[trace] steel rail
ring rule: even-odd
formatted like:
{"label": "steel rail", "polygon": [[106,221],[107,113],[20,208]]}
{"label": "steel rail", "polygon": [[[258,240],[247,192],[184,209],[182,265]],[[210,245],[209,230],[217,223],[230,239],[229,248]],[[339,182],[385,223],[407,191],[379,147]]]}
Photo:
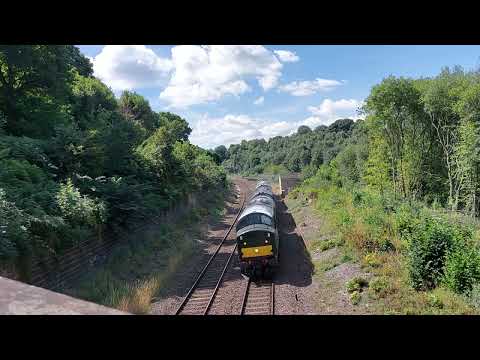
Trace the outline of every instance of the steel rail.
{"label": "steel rail", "polygon": [[222,283],[223,278],[228,268],[232,258],[237,248],[238,244],[235,244],[234,248],[230,255],[226,264],[218,281],[210,298],[206,308],[203,315],[207,315],[208,312],[215,298],[221,283]]}
{"label": "steel rail", "polygon": [[200,282],[213,260],[217,255],[219,251],[224,244],[227,238],[234,226],[244,207],[246,198],[246,194],[244,194],[242,204],[238,212],[229,228],[223,238],[221,242],[215,251],[212,255],[209,260],[200,273],[197,277],[194,283],[190,289],[180,305],[176,310],[175,315],[178,315],[183,309]]}

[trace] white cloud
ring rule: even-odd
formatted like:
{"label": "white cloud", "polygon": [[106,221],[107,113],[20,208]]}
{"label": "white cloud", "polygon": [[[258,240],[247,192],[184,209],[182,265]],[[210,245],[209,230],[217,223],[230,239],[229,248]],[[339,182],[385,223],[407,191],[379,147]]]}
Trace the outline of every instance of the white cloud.
{"label": "white cloud", "polygon": [[328,91],[333,89],[343,84],[345,82],[333,80],[318,78],[312,81],[295,81],[285,85],[279,86],[279,91],[289,93],[294,96],[306,96],[311,95],[319,91]]}
{"label": "white cloud", "polygon": [[356,120],[360,118],[356,111],[363,105],[363,101],[352,99],[346,99],[336,100],[326,99],[318,106],[309,106],[308,109],[313,115],[303,121],[301,125],[306,125],[313,128],[320,125],[329,125],[339,118],[349,118]]}
{"label": "white cloud", "polygon": [[262,138],[267,139],[279,135],[287,135],[295,131],[296,124],[285,121],[276,121],[254,118],[244,114],[236,115],[229,114],[221,118],[211,118],[205,116],[196,122],[193,126],[190,141],[195,144],[205,148],[213,148],[222,144],[228,146],[231,144],[239,143],[243,140],[249,140]]}
{"label": "white cloud", "polygon": [[300,58],[293,52],[284,50],[275,50],[274,52],[282,62],[295,62],[299,61]]}
{"label": "white cloud", "polygon": [[213,148],[222,144],[227,146],[239,143],[243,140],[259,139],[263,138],[267,141],[270,137],[291,135],[296,132],[299,126],[306,125],[313,129],[320,125],[329,125],[341,118],[350,118],[356,121],[359,117],[355,112],[364,102],[353,99],[345,99],[337,100],[325,99],[318,107],[311,106],[307,109],[313,114],[302,121],[274,121],[266,119],[253,117],[244,114],[236,115],[230,114],[220,118],[211,118],[206,115],[197,121],[192,127],[192,133],[190,137],[190,141],[195,144],[205,148]]}
{"label": "white cloud", "polygon": [[264,97],[262,96],[260,97],[254,101],[254,104],[257,105],[262,105],[264,102]]}
{"label": "white cloud", "polygon": [[291,135],[296,132],[299,126],[306,125],[313,129],[320,125],[329,125],[341,118],[349,118],[356,120],[360,118],[356,111],[364,102],[354,99],[345,99],[337,100],[325,99],[318,107],[311,106],[307,109],[313,114],[302,121],[276,121],[260,118],[255,118],[245,114],[235,115],[230,114],[220,118],[211,118],[206,115],[197,121],[192,127],[193,131],[190,137],[190,141],[195,144],[205,148],[213,148],[222,144],[227,146],[239,143],[243,140],[259,139],[263,138],[267,141],[270,137]]}
{"label": "white cloud", "polygon": [[160,98],[170,103],[171,107],[181,108],[192,105],[215,101],[226,95],[239,95],[251,89],[244,79],[248,77],[255,77],[259,84],[264,90],[268,90],[276,86],[283,66],[271,51],[262,46],[256,45],[217,45],[207,46],[183,45],[172,48],[172,62],[175,70],[168,85],[160,94]]}
{"label": "white cloud", "polygon": [[172,69],[172,64],[171,60],[159,57],[150,49],[143,45],[106,45],[96,57],[90,58],[93,64],[94,75],[116,90],[153,87],[160,85]]}

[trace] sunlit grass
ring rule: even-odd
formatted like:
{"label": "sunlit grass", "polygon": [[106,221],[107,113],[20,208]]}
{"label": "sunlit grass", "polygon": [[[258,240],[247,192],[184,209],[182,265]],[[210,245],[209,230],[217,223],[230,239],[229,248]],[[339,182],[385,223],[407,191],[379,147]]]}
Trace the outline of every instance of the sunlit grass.
{"label": "sunlit grass", "polygon": [[67,290],[68,294],[87,300],[134,314],[149,314],[151,304],[167,284],[171,276],[181,268],[188,265],[188,259],[200,245],[195,240],[201,234],[201,228],[208,218],[219,218],[224,212],[224,200],[225,193],[219,193],[209,198],[203,200],[202,204],[194,208],[181,218],[174,222],[169,224],[152,225],[135,234],[132,234],[129,242],[116,247],[105,264],[86,276],[72,289]]}
{"label": "sunlit grass", "polygon": [[[465,295],[460,295],[441,286],[431,291],[415,291],[410,284],[405,251],[406,245],[398,233],[398,226],[395,213],[388,210],[389,200],[382,199],[380,195],[367,191],[357,193],[333,186],[316,187],[312,185],[303,185],[288,196],[288,203],[295,212],[299,212],[302,207],[309,206],[317,216],[322,217],[322,229],[317,235],[318,239],[311,242],[309,251],[321,251],[325,249],[335,247],[339,249],[339,253],[320,261],[314,261],[316,275],[319,276],[340,264],[342,254],[347,254],[362,266],[363,270],[372,274],[373,287],[368,292],[369,299],[375,303],[376,312],[388,314],[469,314],[478,313]],[[463,218],[459,220],[459,214],[444,214],[446,220],[471,224],[471,220]],[[480,239],[480,231],[476,230],[475,239]],[[319,238],[323,235],[327,239],[338,239],[331,241]]]}

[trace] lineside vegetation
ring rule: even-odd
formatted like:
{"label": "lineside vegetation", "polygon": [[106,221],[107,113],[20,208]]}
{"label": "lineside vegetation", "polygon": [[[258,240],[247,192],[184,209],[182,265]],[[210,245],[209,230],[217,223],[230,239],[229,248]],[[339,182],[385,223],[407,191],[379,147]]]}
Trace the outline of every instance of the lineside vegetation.
{"label": "lineside vegetation", "polygon": [[118,99],[110,89],[93,75],[92,64],[73,46],[33,45],[1,45],[0,50],[0,272],[28,281],[32,259],[56,257],[80,241],[101,238],[105,232],[123,232],[133,224],[150,219],[191,193],[226,186],[226,176],[215,153],[204,150],[190,143],[188,137],[191,131],[186,120],[172,113],[153,111],[145,98],[133,92],[124,91]]}
{"label": "lineside vegetation", "polygon": [[[383,311],[389,313],[470,313],[478,311],[480,288],[479,194],[480,188],[480,72],[456,68],[444,68],[436,77],[416,79],[389,77],[373,87],[361,111],[365,117],[351,124],[347,133],[342,131],[338,141],[318,151],[314,149],[325,145],[319,134],[331,132],[339,123],[309,131],[304,129],[291,136],[263,142],[257,140],[230,147],[225,165],[229,171],[243,171],[237,160],[239,153],[248,159],[248,171],[261,171],[269,166],[278,164],[277,152],[265,156],[263,151],[280,143],[289,144],[287,156],[282,161],[291,172],[301,170],[305,180],[290,196],[313,206],[335,234],[332,244],[348,249],[364,267],[376,275],[369,287],[369,294],[383,304]],[[360,293],[356,292],[353,301],[358,304]],[[342,119],[339,124],[348,124]]]}

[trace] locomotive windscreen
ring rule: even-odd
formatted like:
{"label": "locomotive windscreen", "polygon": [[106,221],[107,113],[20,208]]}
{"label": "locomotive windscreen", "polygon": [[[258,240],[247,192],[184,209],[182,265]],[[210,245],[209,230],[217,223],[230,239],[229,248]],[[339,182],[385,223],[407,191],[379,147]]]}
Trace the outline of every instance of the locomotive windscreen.
{"label": "locomotive windscreen", "polygon": [[241,219],[236,228],[237,231],[247,226],[255,224],[262,224],[270,226],[273,226],[273,223],[272,218],[264,214],[254,213],[248,215]]}

